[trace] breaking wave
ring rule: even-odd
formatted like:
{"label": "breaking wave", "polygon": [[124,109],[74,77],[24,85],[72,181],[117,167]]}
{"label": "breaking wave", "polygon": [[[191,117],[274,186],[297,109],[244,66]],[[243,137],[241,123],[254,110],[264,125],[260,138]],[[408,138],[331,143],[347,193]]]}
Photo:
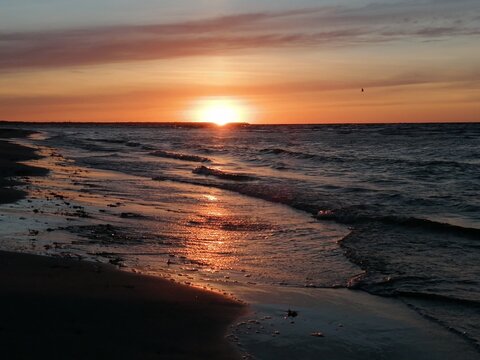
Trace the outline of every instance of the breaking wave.
{"label": "breaking wave", "polygon": [[161,150],[157,150],[153,152],[150,152],[150,156],[151,155],[158,157],[174,159],[183,161],[196,162],[210,162],[212,161],[208,158],[196,155],[179,153],[172,152]]}
{"label": "breaking wave", "polygon": [[204,166],[200,166],[191,171],[195,174],[203,175],[208,176],[213,176],[220,179],[238,181],[250,181],[255,179],[253,176],[241,173],[237,173],[229,172],[214,168]]}

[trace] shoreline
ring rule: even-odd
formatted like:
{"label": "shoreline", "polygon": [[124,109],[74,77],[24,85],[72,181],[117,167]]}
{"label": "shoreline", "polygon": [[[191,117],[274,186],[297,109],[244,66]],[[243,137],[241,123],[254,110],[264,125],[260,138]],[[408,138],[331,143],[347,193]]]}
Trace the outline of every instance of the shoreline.
{"label": "shoreline", "polygon": [[396,299],[372,295],[360,290],[340,289],[279,288],[272,286],[262,286],[254,289],[245,287],[238,289],[236,295],[248,302],[254,313],[243,317],[233,331],[233,335],[243,349],[256,355],[260,359],[297,359],[312,360],[322,358],[338,360],[351,360],[388,359],[392,360],[423,359],[448,360],[452,359],[473,360],[480,358],[477,349],[465,339],[426,319]]}
{"label": "shoreline", "polygon": [[[260,285],[248,288],[233,285],[229,290],[250,303],[248,314],[234,326],[230,327],[228,339],[237,344],[241,353],[259,355],[261,359],[291,358],[302,354],[302,359],[316,358],[320,354],[336,359],[356,359],[379,358],[384,353],[388,353],[390,359],[404,359],[410,354],[422,354],[422,358],[445,359],[458,354],[463,359],[478,358],[478,353],[456,336],[430,322],[397,301],[345,289],[311,289],[287,288]],[[40,279],[41,283],[57,276],[59,288],[72,283],[67,280],[72,267],[74,273],[80,272],[79,276],[85,281],[94,273],[115,272],[124,282],[110,290],[110,295],[123,291],[119,296],[131,305],[132,293],[137,293],[137,286],[126,280],[133,276],[139,281],[140,276],[124,271],[113,270],[112,266],[58,258],[45,258],[40,256],[41,260],[35,257],[32,263],[44,263],[44,268]],[[5,259],[14,258],[16,264],[26,262],[32,256],[14,253],[0,253],[0,270]],[[156,276],[145,276],[151,281],[174,286],[165,288],[178,295],[176,284]],[[105,286],[112,287],[109,279],[99,291],[95,292],[93,301],[104,303]],[[91,298],[87,295],[88,285],[77,293],[71,288],[66,289],[73,292],[70,298]],[[223,330],[247,309],[241,308],[222,325]],[[224,341],[227,351],[220,358],[232,358],[236,352]],[[288,308],[298,310],[299,318],[291,319],[285,315]],[[25,281],[39,281],[37,276],[31,276],[32,271],[24,273]],[[213,312],[222,312],[224,304],[211,303]],[[262,318],[269,318],[267,331],[256,326],[262,324]],[[218,340],[225,334],[218,331],[212,345],[218,349]],[[171,304],[164,297],[159,307],[168,306],[164,310],[168,313]],[[13,289],[18,293],[29,286],[14,284]],[[52,308],[47,304],[48,312],[60,310],[63,305],[57,305]],[[316,331],[325,332],[324,337],[318,338],[310,335]],[[203,321],[202,312],[198,308],[193,313]],[[103,316],[100,312],[94,321],[103,322]],[[18,275],[24,269],[20,265],[13,273]],[[210,323],[200,333],[213,330]],[[184,328],[182,335],[191,331],[187,323]],[[182,339],[179,346],[188,345],[188,339]],[[227,298],[214,294],[219,297],[218,301],[231,301]],[[69,329],[82,336],[82,329]],[[397,311],[403,314],[403,318],[391,315]],[[64,296],[58,289],[54,296]],[[167,326],[167,333],[177,329]],[[197,290],[193,287],[178,285],[183,288]],[[203,355],[199,358],[216,358],[209,355]],[[229,286],[221,283],[220,288],[225,289]],[[11,301],[17,307],[18,298]],[[156,351],[147,356],[159,356]],[[125,327],[121,320],[117,327]],[[183,322],[184,313],[178,313]],[[110,318],[119,321],[113,313]],[[136,329],[144,325],[137,322]],[[22,296],[32,296],[27,291]],[[28,308],[31,304],[26,302],[24,308]],[[187,301],[185,305],[189,307],[192,303]],[[35,314],[43,312],[41,307]],[[310,323],[311,327],[305,327],[305,323]],[[2,283],[9,281],[2,277]],[[49,322],[46,314],[44,322]],[[137,306],[141,301],[134,300]],[[85,268],[89,264],[94,267]]]}
{"label": "shoreline", "polygon": [[[23,183],[17,177],[30,176],[43,176],[47,174],[48,170],[43,168],[22,164],[18,162],[38,159],[41,157],[35,153],[35,149],[10,142],[8,139],[25,137],[34,133],[33,131],[13,129],[4,129],[0,128],[0,151],[1,155],[0,162],[0,204],[5,203],[11,203],[19,200],[25,197],[27,193],[24,191],[11,188],[13,186],[21,185]],[[15,180],[9,179],[15,176]]]}
{"label": "shoreline", "polygon": [[[3,355],[13,358],[89,359],[93,358],[140,359],[166,358],[185,359],[205,358],[214,359],[229,359],[240,357],[237,351],[225,338],[226,327],[246,311],[243,304],[221,295],[156,277],[130,273],[118,270],[112,265],[12,252],[0,251],[0,306],[3,310],[0,326],[0,343]],[[10,177],[46,175],[49,170],[33,166],[21,164],[20,161],[39,159],[35,149],[12,143],[5,139],[29,136],[31,131],[1,129],[0,134],[0,152],[2,156],[0,163],[0,203],[13,203],[27,196],[26,191],[10,188],[22,184],[21,180],[12,181]]]}

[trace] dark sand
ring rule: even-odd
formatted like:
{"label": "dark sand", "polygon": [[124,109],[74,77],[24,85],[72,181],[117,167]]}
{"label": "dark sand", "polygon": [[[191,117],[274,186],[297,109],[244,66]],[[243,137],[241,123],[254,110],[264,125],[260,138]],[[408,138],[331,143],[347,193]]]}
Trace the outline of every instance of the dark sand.
{"label": "dark sand", "polygon": [[71,260],[5,252],[0,252],[0,354],[6,359],[216,359],[231,359],[236,357],[235,351],[224,338],[226,327],[244,311],[243,305],[213,293],[177,284],[167,280],[119,271],[110,266]]}
{"label": "dark sand", "polygon": [[[3,359],[233,359],[239,356],[235,349],[224,339],[227,326],[245,311],[244,305],[219,295],[157,278],[119,271],[112,266],[72,260],[6,252],[0,252],[0,355]],[[10,187],[19,184],[19,179],[11,180],[12,176],[37,176],[47,174],[45,169],[24,165],[17,162],[38,158],[33,149],[0,140],[0,203],[14,202],[26,196],[25,192]],[[27,136],[29,132],[17,130],[0,130],[0,139]]]}
{"label": "dark sand", "polygon": [[13,129],[0,129],[0,203],[8,203],[13,202],[22,198],[27,194],[23,191],[14,189],[10,187],[21,184],[18,179],[13,180],[9,177],[36,176],[41,176],[48,173],[47,169],[17,163],[20,161],[25,161],[40,158],[35,152],[35,149],[11,143],[3,139],[12,138],[24,137],[29,135],[33,132]]}

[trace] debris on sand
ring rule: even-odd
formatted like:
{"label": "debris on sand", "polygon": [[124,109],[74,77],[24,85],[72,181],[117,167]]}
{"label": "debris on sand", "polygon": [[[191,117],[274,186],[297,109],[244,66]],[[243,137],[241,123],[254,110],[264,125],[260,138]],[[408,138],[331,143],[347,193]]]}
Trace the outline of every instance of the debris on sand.
{"label": "debris on sand", "polygon": [[294,310],[288,309],[287,312],[287,317],[296,317],[298,316],[298,312]]}
{"label": "debris on sand", "polygon": [[109,263],[116,266],[120,266],[120,267],[124,265],[122,263],[123,259],[119,257],[115,257],[117,258],[111,259],[110,258]]}
{"label": "debris on sand", "polygon": [[121,218],[133,218],[131,219],[139,218],[143,218],[146,216],[142,216],[144,215],[128,212],[122,212],[120,215]]}
{"label": "debris on sand", "polygon": [[91,244],[105,245],[118,244],[125,244],[136,243],[147,240],[143,237],[132,233],[128,230],[130,229],[115,226],[108,224],[98,224],[94,225],[88,225],[70,226],[64,229],[75,234],[76,234],[85,239],[82,243]]}

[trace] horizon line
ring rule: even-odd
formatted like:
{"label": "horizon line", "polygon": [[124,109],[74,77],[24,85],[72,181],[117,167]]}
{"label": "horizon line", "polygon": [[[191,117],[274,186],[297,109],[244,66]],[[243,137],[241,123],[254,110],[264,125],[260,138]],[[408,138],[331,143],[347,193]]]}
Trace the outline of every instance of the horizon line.
{"label": "horizon line", "polygon": [[[200,122],[178,121],[62,121],[32,120],[8,120],[2,119],[0,121],[0,125],[7,124],[24,124],[47,125],[142,125],[175,126],[205,126],[220,127],[216,124],[212,122]],[[326,122],[290,123],[260,123],[238,122],[227,123],[221,127],[259,126],[281,126],[334,125],[379,125],[420,124],[480,124],[480,120],[476,120],[474,121],[403,121],[383,122],[379,121],[365,122]]]}

